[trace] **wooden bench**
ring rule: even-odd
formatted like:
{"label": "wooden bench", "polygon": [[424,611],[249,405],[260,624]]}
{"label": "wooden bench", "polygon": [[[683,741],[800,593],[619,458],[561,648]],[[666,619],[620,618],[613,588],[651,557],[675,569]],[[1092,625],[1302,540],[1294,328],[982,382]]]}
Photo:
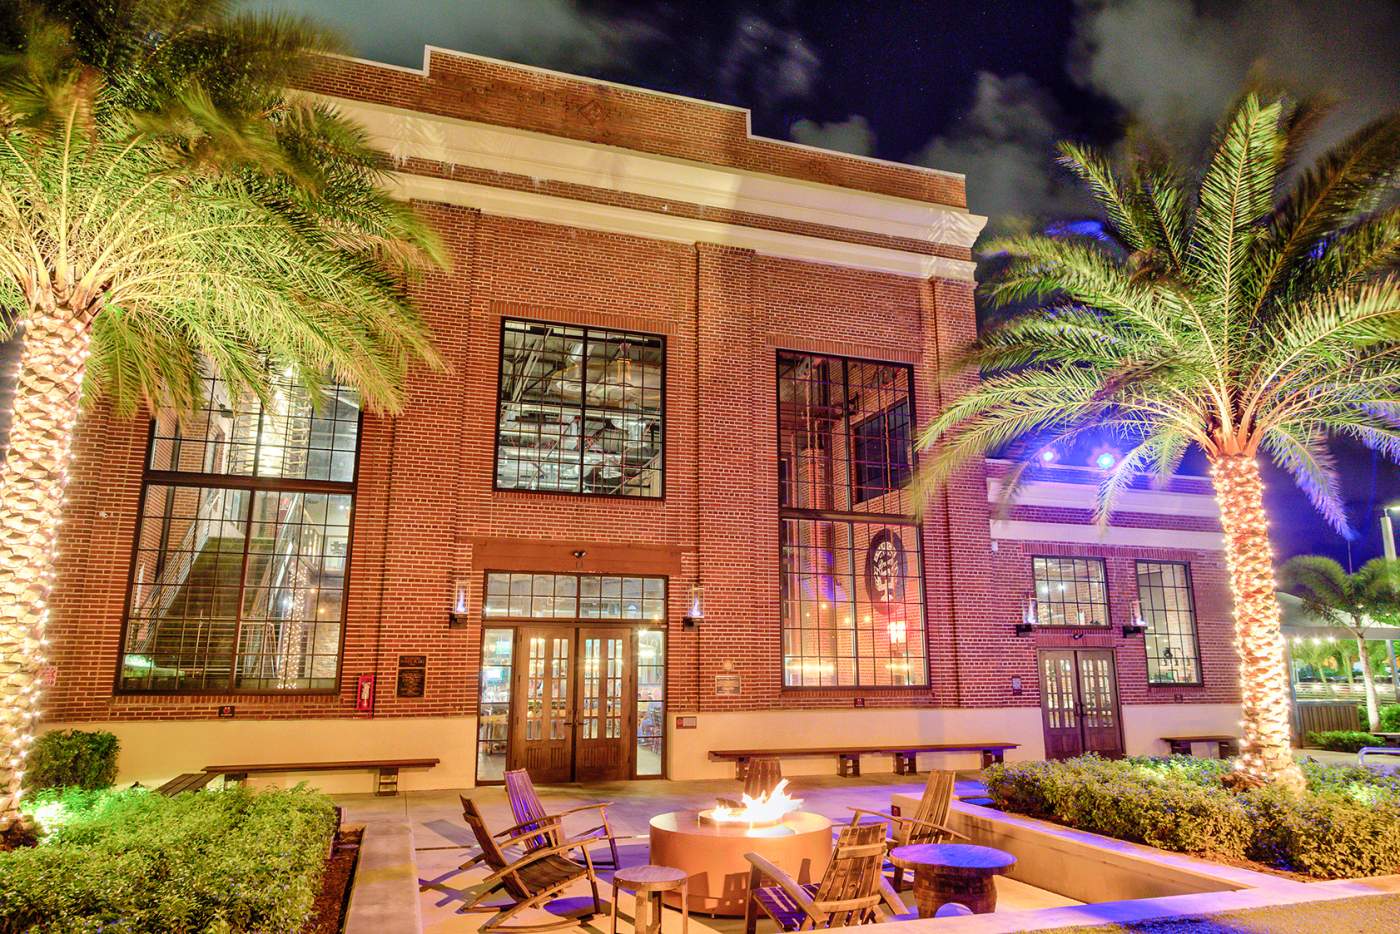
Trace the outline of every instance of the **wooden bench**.
{"label": "wooden bench", "polygon": [[1206,735],[1161,737],[1161,741],[1167,744],[1171,755],[1192,755],[1192,744],[1197,742],[1217,744],[1219,758],[1223,759],[1232,757],[1238,753],[1238,740],[1235,736],[1211,734]]}
{"label": "wooden bench", "polygon": [[369,760],[232,765],[213,765],[204,767],[204,772],[211,778],[221,774],[226,782],[242,783],[251,774],[290,772],[346,771],[375,769],[377,773],[375,795],[390,796],[397,793],[398,774],[400,769],[417,768],[432,768],[441,761],[436,758],[406,758]]}
{"label": "wooden bench", "polygon": [[836,756],[838,760],[838,774],[843,777],[860,775],[860,756],[868,754],[894,755],[896,773],[902,775],[917,774],[917,754],[924,752],[981,752],[983,768],[1003,760],[1005,750],[1018,748],[1020,744],[1008,742],[982,743],[908,744],[848,745],[785,749],[713,750],[708,754],[712,761],[733,761],[736,766],[737,778],[744,780],[749,759],[766,757],[773,758],[791,758]]}
{"label": "wooden bench", "polygon": [[157,788],[157,793],[168,796],[172,796],[182,792],[199,790],[208,785],[216,776],[208,772],[203,772],[184,773],[168,781]]}

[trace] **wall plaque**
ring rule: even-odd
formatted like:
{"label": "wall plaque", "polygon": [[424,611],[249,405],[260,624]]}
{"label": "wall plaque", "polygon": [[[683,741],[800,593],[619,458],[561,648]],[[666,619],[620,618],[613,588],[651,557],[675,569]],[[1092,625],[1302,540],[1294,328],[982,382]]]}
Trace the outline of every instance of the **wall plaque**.
{"label": "wall plaque", "polygon": [[399,664],[396,683],[396,696],[400,698],[421,698],[425,696],[427,656],[421,655],[399,655],[398,660]]}
{"label": "wall plaque", "polygon": [[715,696],[739,696],[742,692],[741,676],[736,673],[715,674]]}

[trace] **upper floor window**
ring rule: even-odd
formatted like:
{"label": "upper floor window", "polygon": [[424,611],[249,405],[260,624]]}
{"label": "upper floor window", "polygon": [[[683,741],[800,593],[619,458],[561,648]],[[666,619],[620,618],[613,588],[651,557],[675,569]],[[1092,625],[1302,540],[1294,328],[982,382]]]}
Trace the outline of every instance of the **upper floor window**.
{"label": "upper floor window", "polygon": [[661,337],[605,329],[505,319],[503,325],[497,428],[495,486],[502,489],[657,498],[663,496],[664,418],[664,341]]}
{"label": "upper floor window", "polygon": [[854,511],[906,515],[912,511],[905,488],[913,471],[912,371],[909,366],[803,353],[778,353],[780,476],[780,505],[786,508],[831,511]]}
{"label": "upper floor window", "polygon": [[206,380],[204,409],[181,420],[163,412],[153,423],[125,621],[119,689],[132,692],[329,691],[337,690],[360,424],[359,397],[352,389],[329,384],[312,392],[285,374],[274,379],[266,403],[251,394],[235,396],[220,378]]}
{"label": "upper floor window", "polygon": [[1037,624],[1049,626],[1109,626],[1109,619],[1105,567],[1102,559],[1088,558],[1034,557],[1033,564]]}
{"label": "upper floor window", "polygon": [[906,366],[795,352],[778,353],[780,564],[780,592],[785,685],[789,687],[868,686],[915,686],[928,684],[920,528],[912,518],[906,490],[913,468],[911,370]]}
{"label": "upper floor window", "polygon": [[1200,684],[1200,677],[1194,605],[1188,564],[1177,562],[1138,561],[1136,565],[1139,602],[1143,621],[1147,627],[1145,638],[1148,681],[1155,684]]}

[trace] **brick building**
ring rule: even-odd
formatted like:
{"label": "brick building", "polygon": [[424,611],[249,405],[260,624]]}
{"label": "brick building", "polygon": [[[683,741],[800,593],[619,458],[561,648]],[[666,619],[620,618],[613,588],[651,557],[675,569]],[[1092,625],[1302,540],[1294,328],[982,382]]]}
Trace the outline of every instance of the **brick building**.
{"label": "brick building", "polygon": [[[1044,465],[1003,512],[1000,461],[966,473],[916,515],[906,491],[916,432],[956,389],[937,377],[951,350],[974,334],[972,245],[984,221],[966,210],[962,176],[752,137],[743,110],[430,49],[421,70],[338,59],[310,87],[362,121],[393,162],[395,183],[439,229],[453,261],[416,287],[449,369],[413,373],[405,412],[393,419],[361,414],[355,393],[331,386],[314,412],[306,389],[285,382],[265,409],[210,380],[208,409],[198,418],[125,420],[94,410],[81,423],[56,594],[47,725],[113,729],[123,740],[122,780],[155,781],[214,762],[437,756],[438,768],[404,774],[405,788],[468,786],[522,763],[544,780],[728,775],[711,748],[889,741],[1016,741],[1015,759],[1080,751],[1160,752],[1163,734],[1233,730],[1239,710],[1218,520],[1205,480],[1179,477],[1168,490],[1133,489],[1108,530],[1091,525],[1094,470]],[[319,776],[320,785],[363,790],[363,779]],[[830,763],[800,759],[784,767],[826,771]]]}

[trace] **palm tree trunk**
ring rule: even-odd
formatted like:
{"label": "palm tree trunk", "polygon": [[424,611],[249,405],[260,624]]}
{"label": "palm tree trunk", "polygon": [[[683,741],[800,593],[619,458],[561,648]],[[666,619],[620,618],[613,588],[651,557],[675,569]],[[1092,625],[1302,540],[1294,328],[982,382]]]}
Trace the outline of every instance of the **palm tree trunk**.
{"label": "palm tree trunk", "polygon": [[58,304],[30,308],[27,318],[12,413],[8,453],[0,470],[0,835],[21,823],[17,809],[24,765],[39,713],[40,673],[45,661],[45,634],[67,473],[89,346],[86,316]]}
{"label": "palm tree trunk", "polygon": [[1289,689],[1273,563],[1263,499],[1263,486],[1257,462],[1250,456],[1224,456],[1211,463],[1213,483],[1220,511],[1234,602],[1236,648],[1240,661],[1240,685],[1243,715],[1243,743],[1236,767],[1243,781],[1275,783],[1298,791],[1304,787],[1303,775],[1291,755]]}
{"label": "palm tree trunk", "polygon": [[1370,663],[1370,658],[1363,638],[1357,635],[1356,640],[1359,656],[1365,695],[1368,728],[1373,734],[1380,729],[1379,702],[1376,684]]}

